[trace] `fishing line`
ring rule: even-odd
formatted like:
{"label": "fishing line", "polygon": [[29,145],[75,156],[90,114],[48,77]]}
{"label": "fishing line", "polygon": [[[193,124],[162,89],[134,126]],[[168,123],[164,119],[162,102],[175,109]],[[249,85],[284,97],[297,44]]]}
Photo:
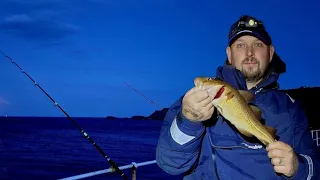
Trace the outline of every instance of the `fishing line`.
{"label": "fishing line", "polygon": [[130,85],[126,82],[124,82],[127,86],[131,88],[139,94],[149,101],[153,104],[157,106],[159,109],[164,109],[162,108],[156,103],[152,100],[142,93],[140,92],[136,89]]}
{"label": "fishing line", "polygon": [[91,142],[94,146],[102,155],[109,163],[112,167],[116,171],[126,180],[128,180],[128,179],[123,172],[116,164],[115,162],[111,160],[101,148],[97,145],[83,129],[78,125],[76,121],[71,118],[59,105],[41,86],[30,76],[14,61],[7,55],[1,50],[0,51],[4,57],[8,58],[11,62],[12,63],[16,65],[22,72],[23,73],[33,82],[35,86],[39,86],[38,87],[54,104],[56,106],[68,117],[68,119],[72,121],[72,122],[79,130],[83,135],[86,138]]}

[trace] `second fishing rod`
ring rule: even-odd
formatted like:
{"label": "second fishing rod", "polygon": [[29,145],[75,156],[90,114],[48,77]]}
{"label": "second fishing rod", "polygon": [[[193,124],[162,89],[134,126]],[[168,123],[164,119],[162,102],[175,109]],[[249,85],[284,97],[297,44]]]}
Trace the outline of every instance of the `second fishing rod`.
{"label": "second fishing rod", "polygon": [[128,180],[123,171],[120,169],[119,168],[114,161],[110,159],[107,155],[92,139],[78,124],[78,123],[69,116],[66,112],[50,95],[27,73],[14,61],[7,55],[1,50],[0,51],[3,55],[5,57],[11,61],[11,63],[15,64],[29,79],[33,82],[35,86],[39,86],[38,87],[61,111],[66,115],[68,119],[72,121],[73,124],[77,127],[84,137],[88,139],[92,144],[101,154],[109,163],[121,176],[124,180]]}

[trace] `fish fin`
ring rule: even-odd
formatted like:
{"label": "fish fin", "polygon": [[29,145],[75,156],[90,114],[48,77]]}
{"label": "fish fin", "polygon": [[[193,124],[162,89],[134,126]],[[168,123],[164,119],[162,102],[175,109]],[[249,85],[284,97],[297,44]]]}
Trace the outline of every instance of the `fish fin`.
{"label": "fish fin", "polygon": [[238,129],[240,133],[248,137],[253,137],[253,135],[249,132],[243,129]]}
{"label": "fish fin", "polygon": [[251,93],[247,91],[243,90],[238,90],[238,91],[248,104],[254,97],[255,96]]}
{"label": "fish fin", "polygon": [[217,117],[219,117],[221,115],[219,111],[217,109]]}
{"label": "fish fin", "polygon": [[270,143],[264,140],[258,139],[266,146],[270,145],[268,144]]}
{"label": "fish fin", "polygon": [[272,136],[275,140],[276,138],[276,134],[277,130],[275,128],[268,126],[266,126],[266,127],[268,131]]}
{"label": "fish fin", "polygon": [[216,105],[216,108],[218,112],[218,115],[222,115],[223,117],[223,109],[218,105]]}
{"label": "fish fin", "polygon": [[260,142],[261,140],[262,144],[265,144],[263,145],[267,146],[271,143],[273,143],[262,139],[261,139],[258,138]]}
{"label": "fish fin", "polygon": [[254,114],[259,121],[261,118],[262,113],[261,109],[256,106],[252,105],[250,105],[251,108]]}
{"label": "fish fin", "polygon": [[276,138],[276,129],[272,127],[268,126],[265,126],[267,130],[271,135],[273,137],[273,141],[271,142],[261,139],[260,139],[257,137],[265,146],[267,146],[271,143],[277,141]]}
{"label": "fish fin", "polygon": [[228,91],[230,92],[226,93],[227,99],[228,100],[232,99],[234,97],[234,93],[231,92],[233,91]]}

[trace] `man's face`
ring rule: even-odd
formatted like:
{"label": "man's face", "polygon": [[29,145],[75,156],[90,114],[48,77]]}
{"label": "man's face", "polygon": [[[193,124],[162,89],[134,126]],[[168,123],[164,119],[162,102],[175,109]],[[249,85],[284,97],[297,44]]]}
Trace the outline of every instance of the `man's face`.
{"label": "man's face", "polygon": [[233,65],[237,69],[241,71],[245,78],[249,82],[256,82],[260,80],[267,69],[268,65],[271,61],[274,51],[274,46],[268,46],[258,39],[252,36],[246,35],[237,39],[231,46],[232,47],[227,47],[227,51],[228,59],[229,63]]}

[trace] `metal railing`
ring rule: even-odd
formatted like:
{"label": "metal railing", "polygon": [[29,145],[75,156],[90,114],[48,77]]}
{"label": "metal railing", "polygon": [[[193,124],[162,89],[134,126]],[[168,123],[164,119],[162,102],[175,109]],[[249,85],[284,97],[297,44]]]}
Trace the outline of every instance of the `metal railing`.
{"label": "metal railing", "polygon": [[320,146],[320,134],[319,136],[320,132],[320,129],[316,130],[311,130],[312,137],[315,142],[317,146]]}
{"label": "metal railing", "polygon": [[[115,172],[115,169],[111,167],[111,168],[87,173],[78,175],[65,178],[58,180],[75,180],[82,179],[90,177],[107,173],[111,173]],[[156,163],[156,160],[151,160],[153,161],[147,161],[139,163],[132,162],[132,163],[127,165],[121,166],[119,166],[119,169],[124,170],[122,169],[127,169],[131,168],[132,170],[132,180],[136,180],[136,171],[137,167],[142,166],[154,164]]]}

